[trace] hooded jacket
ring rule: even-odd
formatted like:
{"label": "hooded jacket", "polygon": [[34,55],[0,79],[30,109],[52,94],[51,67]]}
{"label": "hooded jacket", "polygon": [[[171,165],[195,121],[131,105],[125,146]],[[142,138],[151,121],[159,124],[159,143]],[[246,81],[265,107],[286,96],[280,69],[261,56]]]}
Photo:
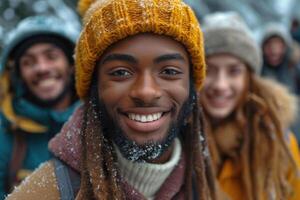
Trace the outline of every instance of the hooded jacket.
{"label": "hooded jacket", "polygon": [[9,191],[14,183],[18,183],[43,162],[51,158],[51,154],[47,148],[48,141],[59,131],[64,123],[73,112],[75,108],[80,104],[75,96],[71,104],[62,111],[57,111],[39,106],[29,101],[24,97],[26,92],[22,82],[17,74],[16,70],[10,67],[17,67],[12,63],[14,61],[11,55],[18,45],[27,39],[40,35],[47,34],[51,37],[59,37],[67,43],[74,46],[75,40],[80,30],[73,29],[69,32],[66,27],[65,31],[56,23],[62,23],[58,18],[49,16],[36,16],[24,19],[16,28],[8,34],[4,50],[2,53],[0,66],[1,74],[0,81],[1,85],[0,124],[0,200],[4,198],[5,193]]}
{"label": "hooded jacket", "polygon": [[265,27],[261,34],[261,47],[263,47],[264,43],[269,39],[274,36],[278,36],[283,40],[286,45],[286,51],[282,63],[275,67],[270,66],[265,58],[262,70],[262,75],[273,79],[278,81],[288,87],[290,91],[299,95],[298,90],[299,92],[299,87],[296,80],[300,78],[300,71],[297,65],[299,65],[300,63],[294,63],[292,59],[293,51],[294,51],[292,38],[288,31],[289,30],[280,24],[276,23],[271,23]]}

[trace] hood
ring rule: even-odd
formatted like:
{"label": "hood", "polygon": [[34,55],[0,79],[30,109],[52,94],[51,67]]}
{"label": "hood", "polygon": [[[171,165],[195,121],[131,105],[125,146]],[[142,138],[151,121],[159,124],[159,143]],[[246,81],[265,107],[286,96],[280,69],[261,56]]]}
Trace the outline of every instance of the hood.
{"label": "hood", "polygon": [[257,77],[255,78],[259,85],[262,92],[262,94],[265,98],[269,99],[273,102],[276,109],[277,113],[276,113],[282,123],[284,129],[290,128],[291,124],[296,120],[296,118],[298,111],[298,101],[297,97],[290,92],[286,87],[279,83],[273,80],[266,78]]}
{"label": "hood", "polygon": [[260,45],[263,46],[264,42],[273,36],[277,36],[283,39],[288,48],[288,49],[292,48],[292,37],[290,33],[289,34],[289,29],[283,25],[279,23],[271,22],[273,23],[270,23],[263,28],[260,35]]}
{"label": "hood", "polygon": [[0,72],[2,73],[9,61],[9,57],[13,50],[21,43],[27,39],[34,36],[45,34],[56,36],[62,38],[71,43],[75,45],[78,35],[79,37],[80,28],[76,27],[65,22],[59,18],[52,16],[41,15],[39,16],[33,16],[26,18],[19,23],[16,28],[6,34],[4,42],[3,51],[1,55],[0,64]]}
{"label": "hood", "polygon": [[[22,44],[32,38],[38,36],[44,36],[56,38],[58,40],[62,41],[62,45],[65,45],[67,49],[71,46],[75,46],[75,44],[80,32],[80,27],[75,26],[72,22],[68,23],[57,17],[48,15],[41,15],[39,16],[34,16],[28,17],[22,20],[17,26],[17,27],[6,34],[3,49],[1,53],[0,60],[0,79],[5,79],[5,84],[5,88],[1,88],[1,95],[6,95],[6,93],[12,93],[18,98],[22,96],[25,90],[24,83],[20,79],[16,72],[15,65],[15,59],[11,57],[20,46]],[[0,80],[1,84],[4,80]],[[68,58],[73,56],[69,55]]]}

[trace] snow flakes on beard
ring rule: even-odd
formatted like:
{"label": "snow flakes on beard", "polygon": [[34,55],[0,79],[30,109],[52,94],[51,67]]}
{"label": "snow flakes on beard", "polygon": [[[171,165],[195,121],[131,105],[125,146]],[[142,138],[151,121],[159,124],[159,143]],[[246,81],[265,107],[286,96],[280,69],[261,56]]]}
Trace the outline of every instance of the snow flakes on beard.
{"label": "snow flakes on beard", "polygon": [[153,160],[159,158],[172,144],[174,140],[184,128],[186,124],[186,120],[191,113],[196,101],[196,93],[192,86],[190,90],[190,95],[188,99],[184,103],[179,113],[177,120],[170,125],[167,136],[164,140],[158,142],[156,141],[149,141],[146,143],[141,145],[130,139],[125,135],[119,125],[114,123],[107,111],[103,102],[99,100],[98,95],[97,89],[92,92],[93,96],[92,97],[93,104],[95,105],[96,112],[98,112],[100,122],[102,127],[103,133],[106,138],[111,138],[116,145],[123,156],[127,159],[136,162],[145,162]]}

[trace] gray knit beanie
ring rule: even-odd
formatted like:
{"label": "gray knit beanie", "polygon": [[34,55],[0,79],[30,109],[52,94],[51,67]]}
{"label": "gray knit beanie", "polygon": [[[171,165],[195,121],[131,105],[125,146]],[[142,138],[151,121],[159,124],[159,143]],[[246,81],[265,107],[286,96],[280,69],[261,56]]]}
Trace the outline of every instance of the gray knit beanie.
{"label": "gray knit beanie", "polygon": [[219,53],[228,53],[233,55],[244,61],[251,70],[258,74],[259,74],[261,70],[262,60],[262,56],[261,51],[257,43],[252,35],[250,30],[242,19],[237,13],[233,12],[217,12],[206,16],[202,24],[204,34],[205,42],[205,50],[206,56],[208,56]]}

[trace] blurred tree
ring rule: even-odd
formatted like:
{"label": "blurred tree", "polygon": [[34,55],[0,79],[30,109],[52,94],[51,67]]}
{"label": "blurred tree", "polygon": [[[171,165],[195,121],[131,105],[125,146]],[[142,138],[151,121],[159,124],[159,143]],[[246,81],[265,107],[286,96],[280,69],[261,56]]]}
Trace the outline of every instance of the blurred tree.
{"label": "blurred tree", "polygon": [[[63,19],[68,20],[73,23],[77,23],[77,27],[79,24],[80,26],[77,14],[75,11],[77,2],[77,0],[1,0],[0,3],[0,52],[2,46],[5,39],[5,34],[9,31],[22,19],[26,17],[31,15],[44,14],[53,14],[58,16]],[[78,19],[71,20],[75,18]]]}
{"label": "blurred tree", "polygon": [[[270,21],[281,21],[288,26],[291,20],[293,13],[296,13],[298,19],[300,19],[300,15],[298,11],[300,0],[264,0],[262,1],[252,0],[183,0],[194,8],[200,21],[204,15],[212,12],[233,10],[238,12],[243,16],[250,27],[254,30],[263,25],[263,23]],[[0,51],[1,49],[1,41],[3,41],[5,32],[9,31],[13,27],[15,26],[18,21],[30,15],[43,14],[47,14],[51,13],[57,15],[62,18],[67,20],[71,15],[75,15],[76,5],[79,0],[0,0]]]}

